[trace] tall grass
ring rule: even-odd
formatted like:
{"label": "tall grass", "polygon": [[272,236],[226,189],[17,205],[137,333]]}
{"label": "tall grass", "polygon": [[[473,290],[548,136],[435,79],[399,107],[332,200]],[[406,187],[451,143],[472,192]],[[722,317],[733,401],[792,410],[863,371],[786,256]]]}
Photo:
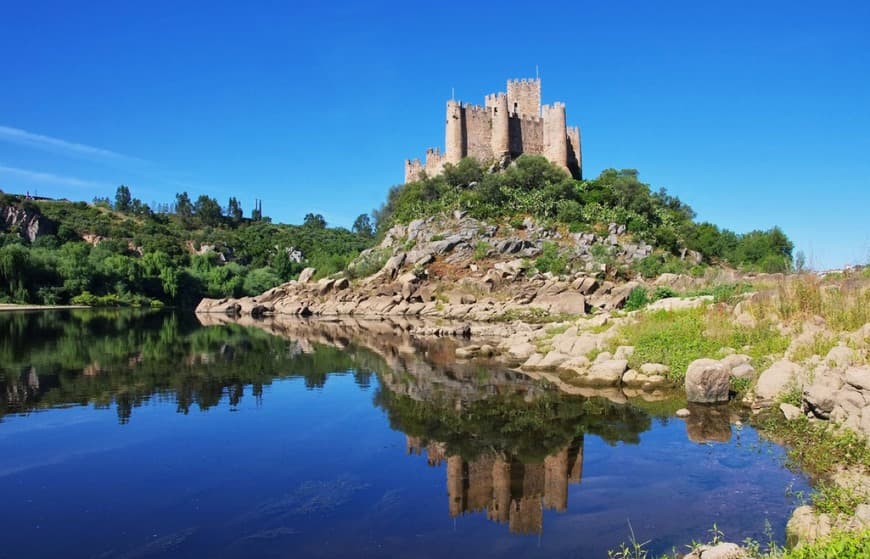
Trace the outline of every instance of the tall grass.
{"label": "tall grass", "polygon": [[829,281],[810,274],[807,274],[778,283],[772,297],[754,303],[757,310],[774,312],[785,321],[802,321],[814,316],[821,316],[830,327],[836,331],[852,331],[870,322],[870,281],[860,276]]}

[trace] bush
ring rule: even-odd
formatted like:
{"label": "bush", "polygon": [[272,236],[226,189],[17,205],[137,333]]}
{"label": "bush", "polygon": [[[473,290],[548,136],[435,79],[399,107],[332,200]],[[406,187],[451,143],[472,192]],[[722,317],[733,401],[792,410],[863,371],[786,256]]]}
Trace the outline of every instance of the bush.
{"label": "bush", "polygon": [[647,290],[643,287],[635,287],[629,294],[625,304],[625,310],[630,311],[641,309],[649,303],[649,298]]}
{"label": "bush", "polygon": [[535,266],[540,272],[544,273],[549,272],[555,274],[562,274],[566,272],[568,264],[567,258],[560,253],[559,247],[556,243],[550,242],[544,242],[541,255],[535,260]]}

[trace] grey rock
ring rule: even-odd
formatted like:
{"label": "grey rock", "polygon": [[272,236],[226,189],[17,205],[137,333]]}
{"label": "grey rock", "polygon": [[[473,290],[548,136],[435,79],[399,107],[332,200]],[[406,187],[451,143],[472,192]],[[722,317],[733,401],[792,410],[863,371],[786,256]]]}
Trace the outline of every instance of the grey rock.
{"label": "grey rock", "polygon": [[298,278],[298,283],[303,284],[308,283],[312,278],[316,272],[316,269],[312,267],[307,267],[303,269]]}
{"label": "grey rock", "polygon": [[785,418],[790,421],[794,420],[802,416],[803,414],[802,410],[796,406],[786,403],[781,403],[779,407]]}
{"label": "grey rock", "polygon": [[870,366],[865,365],[858,367],[852,367],[846,370],[845,377],[846,382],[851,385],[862,390],[870,390]]}
{"label": "grey rock", "polygon": [[771,403],[788,390],[795,385],[800,367],[796,364],[787,360],[782,360],[775,362],[772,366],[760,374],[755,390],[755,396],[763,403]]}
{"label": "grey rock", "polygon": [[688,402],[705,403],[723,402],[728,400],[730,385],[730,373],[720,362],[712,359],[698,359],[689,365],[685,379],[685,389]]}

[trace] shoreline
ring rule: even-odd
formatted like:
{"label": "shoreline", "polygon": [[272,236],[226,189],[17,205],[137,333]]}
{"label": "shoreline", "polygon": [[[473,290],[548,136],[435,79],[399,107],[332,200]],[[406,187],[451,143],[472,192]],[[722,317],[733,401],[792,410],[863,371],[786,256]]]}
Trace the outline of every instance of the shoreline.
{"label": "shoreline", "polygon": [[52,310],[84,309],[90,309],[94,307],[84,306],[86,305],[45,305],[23,304],[10,304],[4,303],[0,305],[0,312],[29,311]]}

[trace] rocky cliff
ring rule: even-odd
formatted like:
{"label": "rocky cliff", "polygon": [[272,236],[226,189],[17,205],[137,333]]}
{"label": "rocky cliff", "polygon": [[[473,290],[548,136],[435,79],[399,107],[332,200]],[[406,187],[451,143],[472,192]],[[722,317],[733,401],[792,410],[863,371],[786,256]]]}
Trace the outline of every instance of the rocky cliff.
{"label": "rocky cliff", "polygon": [[40,214],[38,210],[11,205],[0,207],[0,230],[16,233],[29,242],[33,242],[39,237],[56,233],[57,229],[57,224],[51,220]]}

